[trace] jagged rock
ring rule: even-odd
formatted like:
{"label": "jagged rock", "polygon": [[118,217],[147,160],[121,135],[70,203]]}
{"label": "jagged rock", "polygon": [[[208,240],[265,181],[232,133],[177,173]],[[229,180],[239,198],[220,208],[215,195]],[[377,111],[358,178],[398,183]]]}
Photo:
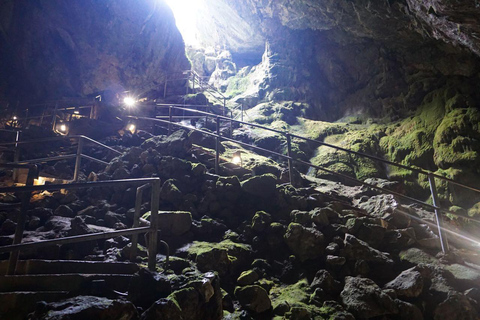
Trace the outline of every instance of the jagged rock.
{"label": "jagged rock", "polygon": [[346,262],[346,258],[344,257],[337,256],[331,255],[327,255],[326,259],[326,263],[330,265],[331,266],[341,266],[345,264]]}
{"label": "jagged rock", "polygon": [[199,270],[205,272],[213,270],[218,272],[221,277],[231,274],[238,276],[243,269],[249,264],[250,255],[252,250],[250,246],[245,244],[235,243],[229,240],[225,240],[219,243],[195,241],[193,243],[178,250],[179,254],[183,252],[187,253],[189,258],[195,261]]}
{"label": "jagged rock", "polygon": [[241,183],[242,190],[249,194],[262,197],[263,198],[269,198],[275,193],[276,187],[277,178],[272,174],[263,174],[265,175],[255,176],[246,180]]}
{"label": "jagged rock", "polygon": [[295,255],[299,257],[302,262],[308,260],[312,259],[316,259],[322,256],[324,249],[324,235],[319,231],[315,229],[311,228],[306,228],[301,225],[297,223],[291,223],[288,227],[286,232],[284,236],[285,241],[290,249]]}
{"label": "jagged rock", "polygon": [[395,299],[395,302],[399,310],[399,314],[397,315],[396,319],[403,320],[423,320],[424,316],[422,315],[422,311],[416,306],[410,303],[397,299]]}
{"label": "jagged rock", "polygon": [[3,223],[0,229],[1,234],[4,235],[10,235],[15,233],[16,226],[17,224],[11,220],[10,219],[6,219]]}
{"label": "jagged rock", "polygon": [[136,308],[132,303],[121,300],[113,300],[101,297],[87,296],[78,296],[63,301],[46,304],[40,311],[35,311],[29,318],[33,320],[60,320],[83,319],[110,319],[137,320],[139,317]]}
{"label": "jagged rock", "polygon": [[315,289],[320,288],[318,289],[322,289],[325,293],[330,294],[336,295],[337,294],[342,290],[340,282],[335,280],[331,274],[326,270],[320,270],[316,273],[315,277],[310,285],[310,288]]}
{"label": "jagged rock", "polygon": [[367,278],[345,277],[345,286],[340,295],[343,303],[346,307],[348,311],[352,312],[356,317],[369,319],[378,316],[395,314],[399,311],[393,299],[387,294],[382,291],[375,282]]}
{"label": "jagged rock", "polygon": [[142,268],[132,278],[129,286],[128,295],[128,300],[135,304],[137,306],[144,308],[148,308],[158,299],[167,297],[172,291],[170,282],[166,276],[158,273],[152,273],[151,271]]}
{"label": "jagged rock", "polygon": [[[318,227],[325,226],[330,224],[329,220],[329,216],[337,216],[339,215],[330,208],[326,207],[327,208],[314,208],[316,209],[310,211],[309,214],[311,221],[315,223]],[[332,215],[332,211],[334,212]]]}
{"label": "jagged rock", "polygon": [[252,270],[243,271],[237,280],[237,284],[241,286],[247,285],[251,285],[252,284],[259,279],[259,276],[256,271]]}
{"label": "jagged rock", "polygon": [[354,236],[350,234],[346,234],[344,242],[344,249],[342,250],[346,258],[352,260],[364,260],[364,261],[390,265],[393,264],[393,260],[387,254],[375,249],[371,247],[365,242],[358,239]]}
{"label": "jagged rock", "polygon": [[255,285],[250,285],[243,287],[237,287],[235,290],[235,295],[239,301],[242,306],[248,310],[257,313],[261,313],[266,311],[271,308],[271,302],[267,292],[261,286]]}
{"label": "jagged rock", "polygon": [[424,281],[422,276],[420,272],[415,270],[415,268],[411,268],[402,272],[402,273],[393,280],[386,284],[385,287],[387,289],[394,289],[398,296],[410,298],[417,297],[422,293],[424,285]]}
{"label": "jagged rock", "polygon": [[55,210],[54,214],[57,216],[67,217],[71,218],[75,216],[75,214],[71,208],[65,205],[61,205]]}
{"label": "jagged rock", "polygon": [[400,205],[395,197],[396,196],[383,194],[370,197],[367,201],[363,202],[358,205],[359,208],[365,210],[369,215],[380,218],[390,223],[398,228],[405,228],[409,227],[411,223],[411,219],[408,215],[412,213],[410,208]]}
{"label": "jagged rock", "polygon": [[168,235],[179,236],[189,231],[191,227],[192,223],[192,218],[190,212],[180,211],[159,211],[158,222],[158,226],[163,234]]}
{"label": "jagged rock", "polygon": [[468,320],[478,320],[478,313],[476,309],[474,304],[466,297],[462,294],[454,291],[450,291],[446,300],[439,304],[434,313],[434,319],[437,320],[463,319]]}
{"label": "jagged rock", "polygon": [[180,204],[183,198],[182,192],[180,191],[175,182],[176,181],[172,179],[168,179],[170,180],[165,181],[161,188],[160,193],[160,197],[161,199],[176,205]]}
{"label": "jagged rock", "polygon": [[221,319],[223,313],[222,308],[222,295],[219,282],[219,278],[213,273],[206,273],[202,278],[190,282],[187,287],[176,291],[175,291],[167,297],[176,303],[180,309],[181,319],[186,320],[194,320],[198,319],[213,320],[217,320]]}
{"label": "jagged rock", "polygon": [[184,320],[181,313],[181,310],[175,300],[164,298],[158,300],[145,311],[141,316],[140,320],[155,320],[159,319],[170,320]]}
{"label": "jagged rock", "polygon": [[254,216],[252,219],[252,230],[258,233],[262,232],[269,226],[272,221],[272,219],[271,215],[263,211],[258,211]]}

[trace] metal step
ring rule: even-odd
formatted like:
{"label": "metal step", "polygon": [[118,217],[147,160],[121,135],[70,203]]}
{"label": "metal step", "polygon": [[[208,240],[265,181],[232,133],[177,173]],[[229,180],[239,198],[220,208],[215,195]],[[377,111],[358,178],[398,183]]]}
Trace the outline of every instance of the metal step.
{"label": "metal step", "polygon": [[[121,274],[123,275],[136,273],[140,269],[139,266],[133,263],[125,262],[112,262],[90,261],[64,260],[21,260],[17,262],[16,275],[23,275],[27,274],[31,275],[48,274],[117,274]],[[0,261],[0,274],[5,276],[8,265],[8,261]]]}
{"label": "metal step", "polygon": [[106,288],[122,292],[127,292],[132,275],[128,274],[50,274],[48,275],[26,275],[4,276],[0,276],[0,292],[29,291],[49,292],[66,291],[78,291],[89,287],[94,280],[103,280]]}

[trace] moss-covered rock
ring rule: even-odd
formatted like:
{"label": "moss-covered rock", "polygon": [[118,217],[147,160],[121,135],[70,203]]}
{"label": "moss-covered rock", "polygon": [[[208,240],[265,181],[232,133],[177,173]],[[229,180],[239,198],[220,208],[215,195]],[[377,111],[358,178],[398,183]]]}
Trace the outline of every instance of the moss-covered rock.
{"label": "moss-covered rock", "polygon": [[242,182],[241,186],[243,191],[249,194],[265,198],[269,198],[274,194],[276,189],[277,177],[272,174],[264,174],[259,176],[255,176],[246,180]]}
{"label": "moss-covered rock", "polygon": [[286,232],[284,236],[285,241],[290,249],[302,262],[307,260],[316,259],[322,256],[324,249],[324,235],[319,231],[315,229],[311,228],[306,228],[301,225],[297,223],[291,223],[288,227]]}

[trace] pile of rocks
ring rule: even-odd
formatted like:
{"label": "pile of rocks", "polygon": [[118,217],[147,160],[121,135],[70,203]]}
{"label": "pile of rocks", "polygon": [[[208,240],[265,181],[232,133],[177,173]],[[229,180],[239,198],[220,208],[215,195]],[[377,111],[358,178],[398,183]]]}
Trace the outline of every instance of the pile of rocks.
{"label": "pile of rocks", "polygon": [[[133,279],[127,297],[77,297],[67,301],[42,305],[30,319],[70,319],[74,314],[106,319],[271,319],[450,319],[455,315],[463,319],[478,319],[480,274],[479,267],[455,254],[444,256],[439,253],[438,238],[428,225],[418,220],[422,213],[410,207],[392,204],[394,199],[389,196],[373,196],[370,190],[364,190],[350,198],[335,199],[331,193],[277,184],[280,177],[270,173],[256,176],[223,177],[210,173],[205,165],[197,162],[189,153],[190,144],[187,132],[178,131],[169,137],[159,136],[147,139],[139,147],[127,148],[123,155],[112,160],[104,171],[94,173],[99,180],[147,177],[160,177],[162,181],[160,196],[160,238],[169,244],[171,254],[168,265],[154,273],[143,270]],[[133,223],[135,186],[127,186],[34,195],[28,215],[26,242],[128,227]],[[130,239],[119,237],[111,240],[64,246],[60,249],[21,253],[24,258],[52,258],[98,260],[126,260],[131,249]],[[0,216],[0,245],[11,243],[15,224],[13,214],[2,212]],[[137,262],[143,264],[147,260],[144,239],[140,239]],[[146,193],[142,207],[143,223],[148,224],[149,197]],[[158,254],[157,262],[165,262],[166,256]]]}

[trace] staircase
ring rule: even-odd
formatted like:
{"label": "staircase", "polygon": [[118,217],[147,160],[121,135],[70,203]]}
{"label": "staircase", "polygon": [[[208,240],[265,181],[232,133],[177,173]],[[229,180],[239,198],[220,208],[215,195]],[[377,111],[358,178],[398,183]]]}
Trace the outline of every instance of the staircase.
{"label": "staircase", "polygon": [[[50,302],[56,301],[80,294],[111,297],[120,295],[127,291],[131,278],[140,269],[136,264],[125,262],[107,262],[60,260],[28,260],[18,261],[16,275],[6,276],[0,276],[0,319],[18,320],[25,319],[27,314],[33,312],[37,303],[41,301]],[[8,261],[0,261],[0,274],[6,274]]]}

